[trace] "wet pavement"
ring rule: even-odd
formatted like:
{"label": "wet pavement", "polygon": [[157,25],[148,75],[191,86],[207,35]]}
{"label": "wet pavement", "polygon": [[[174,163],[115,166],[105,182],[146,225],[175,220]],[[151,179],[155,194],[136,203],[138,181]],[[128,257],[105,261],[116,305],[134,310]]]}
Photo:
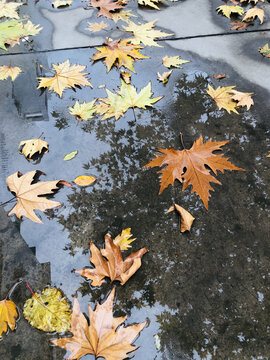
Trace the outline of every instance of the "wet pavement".
{"label": "wet pavement", "polygon": [[[260,3],[266,14],[264,25],[257,22],[245,32],[230,31],[229,20],[215,13],[215,8],[223,3],[217,0],[184,1],[161,6],[161,11],[139,8],[134,1],[128,5],[142,22],[157,19],[156,26],[167,33],[175,32],[174,39],[160,42],[163,48],[146,47],[141,53],[152,58],[136,62],[132,82],[139,90],[151,80],[154,96],[164,96],[152,109],[136,110],[136,120],[131,109],[119,120],[101,121],[98,117],[79,124],[66,108],[77,101],[88,101],[107,96],[102,84],[112,91],[120,85],[118,68],[107,73],[103,62],[89,62],[96,50],[88,46],[101,44],[107,36],[119,38],[120,30],[93,34],[86,31],[87,21],[96,22],[96,11],[83,9],[84,4],[78,1],[64,9],[52,9],[50,2],[41,0],[21,7],[21,14],[29,14],[31,22],[42,25],[44,30],[31,41],[0,52],[0,65],[20,66],[23,71],[14,82],[0,81],[0,156],[1,203],[11,198],[4,179],[16,171],[40,170],[47,174],[39,180],[63,179],[71,182],[80,174],[94,175],[100,180],[92,187],[71,189],[64,186],[53,198],[63,206],[45,213],[38,212],[44,224],[40,225],[25,218],[21,221],[6,215],[13,205],[9,204],[0,209],[1,279],[1,300],[18,279],[23,278],[39,291],[48,284],[59,287],[71,302],[76,292],[83,311],[87,313],[88,302],[93,306],[100,299],[104,299],[113,287],[108,280],[99,288],[94,288],[71,270],[89,266],[89,242],[93,241],[99,248],[103,246],[105,232],[110,231],[114,237],[129,226],[137,239],[133,244],[134,251],[145,245],[149,251],[142,259],[142,268],[123,286],[116,283],[115,315],[128,315],[127,324],[149,320],[149,325],[134,343],[140,346],[133,358],[137,360],[236,359],[268,359],[270,352],[269,341],[269,246],[270,159],[266,157],[269,151],[270,60],[261,56],[256,50],[270,40],[270,2]],[[149,162],[157,148],[181,148],[179,132],[183,133],[186,149],[201,135],[204,139],[231,140],[224,148],[224,153],[237,166],[244,168],[245,172],[226,172],[217,176],[223,186],[214,185],[207,212],[198,197],[187,189],[183,193],[180,183],[168,188],[159,196],[158,169],[141,169]],[[49,340],[57,336],[31,328],[21,314],[16,331],[4,336],[0,346],[0,359],[64,359],[65,351],[50,345]],[[62,99],[52,92],[37,90],[37,76],[44,75],[39,65],[47,67],[68,59],[73,64],[87,65],[93,87],[65,91]],[[237,90],[254,93],[255,104],[250,111],[240,110],[239,115],[218,111],[215,102],[206,94],[208,83],[215,86],[237,86]],[[41,136],[49,143],[49,151],[37,162],[29,162],[17,152],[20,141]],[[160,61],[165,54],[178,55],[191,62],[183,65],[183,69],[175,69],[166,86],[156,80],[156,73],[166,71]],[[165,212],[173,202],[180,204],[196,218],[190,233],[180,233],[179,217]],[[12,297],[20,309],[31,294],[23,284],[14,289]],[[63,161],[64,155],[78,149],[78,155],[72,161]],[[227,78],[219,82],[212,77],[218,73],[227,73]],[[159,336],[161,348],[156,348],[154,334]]]}

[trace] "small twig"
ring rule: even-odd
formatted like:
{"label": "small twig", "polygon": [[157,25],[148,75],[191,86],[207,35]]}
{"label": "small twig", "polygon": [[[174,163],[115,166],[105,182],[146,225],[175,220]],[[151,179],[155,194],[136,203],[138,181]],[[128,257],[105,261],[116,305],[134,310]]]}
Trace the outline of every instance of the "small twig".
{"label": "small twig", "polygon": [[22,279],[20,280],[13,285],[8,292],[5,298],[6,301],[8,297],[9,299],[9,297],[16,287],[24,281]]}
{"label": "small twig", "polygon": [[16,196],[14,196],[14,197],[3,203],[0,203],[0,206],[2,206],[16,199]]}
{"label": "small twig", "polygon": [[137,121],[136,114],[133,106],[132,108],[134,116],[134,119],[136,123]]}
{"label": "small twig", "polygon": [[183,134],[184,133],[180,132],[181,143],[184,149],[186,149],[184,145],[183,138]]}
{"label": "small twig", "polygon": [[44,133],[43,131],[38,138],[39,140]]}
{"label": "small twig", "polygon": [[52,71],[46,68],[42,65],[40,63],[40,67],[55,75],[55,72]]}

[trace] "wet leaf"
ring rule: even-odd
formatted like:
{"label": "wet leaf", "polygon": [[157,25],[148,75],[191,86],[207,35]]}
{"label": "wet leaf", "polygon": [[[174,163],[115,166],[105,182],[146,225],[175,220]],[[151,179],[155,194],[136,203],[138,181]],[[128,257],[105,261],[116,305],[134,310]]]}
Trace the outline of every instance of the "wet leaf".
{"label": "wet leaf", "polygon": [[127,228],[127,229],[122,230],[121,234],[116,237],[113,241],[114,244],[118,246],[119,246],[121,251],[127,250],[132,247],[130,244],[131,243],[137,239],[135,238],[131,238],[132,236],[131,232],[131,228]]}
{"label": "wet leaf", "polygon": [[256,4],[259,2],[257,1],[264,2],[264,0],[244,0],[240,0],[240,3],[247,2],[248,1],[248,3],[254,2]]}
{"label": "wet leaf", "polygon": [[155,40],[160,38],[164,38],[168,36],[175,35],[171,33],[166,33],[159,30],[154,29],[156,20],[151,22],[140,24],[136,24],[131,21],[128,21],[128,25],[127,26],[123,25],[122,29],[127,32],[132,32],[134,37],[126,40],[130,42],[130,43],[136,45],[140,45],[140,43],[142,43],[146,46],[153,46],[162,47]]}
{"label": "wet leaf", "polygon": [[15,303],[14,302],[10,300],[5,299],[1,301],[0,302],[0,339],[2,338],[2,334],[7,332],[8,328],[8,326],[12,332],[15,328],[16,320],[18,317],[18,315]]}
{"label": "wet leaf", "polygon": [[163,72],[162,76],[159,72],[157,73],[158,79],[158,80],[164,83],[164,85],[167,81],[168,83],[168,79],[172,72],[172,70],[171,70],[167,72]]}
{"label": "wet leaf", "polygon": [[40,181],[36,183],[32,184],[33,180],[37,173],[37,171],[31,171],[23,175],[21,173],[17,172],[13,174],[6,178],[6,181],[10,191],[14,193],[17,199],[17,203],[9,213],[8,215],[15,214],[19,219],[24,216],[37,223],[42,223],[33,210],[39,210],[43,211],[62,205],[58,202],[52,201],[41,195],[52,194],[59,187],[57,187],[61,181],[58,180],[54,181],[46,181],[44,182]]}
{"label": "wet leaf", "polygon": [[137,45],[133,45],[129,44],[127,40],[125,39],[121,41],[120,39],[111,41],[107,38],[107,46],[97,47],[98,53],[94,54],[95,58],[91,59],[93,61],[99,60],[105,58],[105,62],[108,73],[114,64],[119,67],[123,66],[130,70],[130,71],[135,72],[133,65],[134,60],[150,58],[143,55],[138,51],[143,48]]}
{"label": "wet leaf", "polygon": [[52,6],[55,8],[57,8],[71,5],[72,4],[72,0],[54,0],[56,1],[52,2]]}
{"label": "wet leaf", "polygon": [[227,5],[220,5],[216,10],[218,13],[223,12],[221,13],[229,19],[232,13],[235,14],[242,15],[244,14],[244,10],[241,6]]}
{"label": "wet leaf", "polygon": [[73,182],[78,185],[81,186],[89,186],[89,185],[94,183],[96,180],[97,179],[93,176],[83,175],[81,175],[77,177],[76,178]]}
{"label": "wet leaf", "polygon": [[25,24],[23,19],[16,20],[12,19],[0,22],[0,48],[7,50],[6,48],[6,44],[11,46],[12,47],[19,43],[20,39],[27,36],[36,35],[42,30],[42,27],[39,27],[39,25],[35,25],[28,21]]}
{"label": "wet leaf", "polygon": [[107,18],[112,19],[112,15],[111,11],[117,10],[123,8],[123,5],[116,1],[106,0],[90,0],[90,6],[92,7],[99,8],[98,15],[99,16],[104,16]]}
{"label": "wet leaf", "polygon": [[23,3],[13,2],[7,2],[5,0],[1,1],[0,2],[0,18],[4,17],[8,18],[19,19],[19,16],[17,12],[18,7],[19,7],[24,4]]}
{"label": "wet leaf", "polygon": [[81,86],[88,86],[92,87],[91,83],[85,78],[86,73],[81,72],[85,70],[86,66],[74,65],[70,66],[69,60],[66,61],[57,65],[52,64],[54,69],[54,77],[40,77],[38,78],[40,82],[38,88],[45,88],[47,87],[57,93],[61,98],[63,91],[67,88],[75,88],[76,85]]}
{"label": "wet leaf", "polygon": [[190,230],[195,219],[189,212],[182,207],[177,204],[173,204],[168,210],[167,213],[169,213],[176,210],[181,217],[181,223],[180,230],[181,232],[190,231]]}
{"label": "wet leaf", "polygon": [[161,345],[160,338],[158,334],[156,334],[153,336],[155,340],[155,344],[157,351],[159,351],[161,347]]}
{"label": "wet leaf", "polygon": [[161,1],[165,3],[165,1],[163,0],[159,1],[161,0],[138,0],[138,4],[142,6],[148,6],[154,8],[158,10],[160,10],[158,6],[156,5]]}
{"label": "wet leaf", "polygon": [[223,154],[213,154],[213,152],[221,149],[228,141],[214,142],[210,139],[205,144],[202,137],[200,137],[189,150],[185,149],[184,150],[166,149],[157,149],[162,154],[155,154],[156,158],[143,167],[154,167],[158,166],[162,168],[159,172],[161,173],[161,185],[159,193],[160,195],[169,185],[173,185],[176,179],[180,181],[183,185],[183,190],[187,189],[187,186],[192,185],[192,192],[196,192],[203,202],[206,209],[208,210],[208,202],[210,195],[210,190],[214,191],[210,184],[211,181],[220,185],[222,184],[210,173],[211,169],[216,176],[217,174],[217,170],[224,172],[224,170],[244,170],[237,167],[223,157]]}
{"label": "wet leaf", "polygon": [[223,74],[217,74],[213,76],[214,78],[219,80],[225,78],[226,78],[226,74],[225,73]]}
{"label": "wet leaf", "polygon": [[237,106],[242,106],[242,107],[246,106],[247,108],[248,111],[253,104],[254,106],[254,102],[252,98],[251,99],[251,95],[253,95],[253,93],[245,93],[234,90],[231,90],[232,98],[235,101],[237,101]]}
{"label": "wet leaf", "polygon": [[43,289],[41,293],[35,292],[32,297],[25,302],[23,310],[23,314],[26,320],[34,327],[40,330],[48,332],[57,332],[59,333],[69,331],[70,327],[71,312],[70,305],[66,299],[63,295],[61,291],[54,287],[50,287]]}
{"label": "wet leaf", "polygon": [[129,10],[121,10],[120,12],[112,14],[112,20],[116,23],[121,20],[121,21],[126,22],[128,22],[129,18],[132,17],[137,17],[136,15],[132,14],[133,13]]}
{"label": "wet leaf", "polygon": [[270,49],[268,43],[266,44],[261,48],[258,49],[259,52],[264,56],[270,58]]}
{"label": "wet leaf", "polygon": [[130,84],[131,80],[131,73],[128,72],[123,70],[120,70],[120,74],[122,78],[126,84]]}
{"label": "wet leaf", "polygon": [[0,66],[0,80],[4,80],[8,78],[9,76],[11,79],[11,81],[14,81],[16,78],[22,71],[19,67],[15,67],[7,66],[3,65],[5,66]]}
{"label": "wet leaf", "polygon": [[78,151],[76,150],[66,155],[63,160],[66,161],[72,160],[78,153]]}
{"label": "wet leaf", "polygon": [[231,27],[231,30],[245,30],[252,24],[248,23],[238,20],[235,21],[230,23]]}
{"label": "wet leaf", "polygon": [[168,68],[172,67],[179,68],[183,68],[179,65],[185,64],[183,63],[188,63],[191,61],[184,60],[179,57],[181,56],[170,56],[166,55],[162,60],[164,66],[166,66]]}
{"label": "wet leaf", "polygon": [[103,21],[99,23],[92,23],[88,22],[88,28],[85,29],[88,30],[92,32],[98,32],[102,30],[107,28],[110,25],[108,24]]}
{"label": "wet leaf", "polygon": [[133,274],[140,268],[141,264],[141,257],[147,252],[147,248],[143,248],[138,251],[131,254],[123,261],[122,254],[119,246],[115,245],[112,240],[110,235],[106,233],[105,238],[105,249],[99,249],[95,246],[93,242],[90,243],[90,249],[91,253],[90,262],[95,266],[93,269],[89,269],[75,270],[75,273],[79,274],[87,279],[92,281],[91,286],[100,286],[104,281],[104,277],[109,277],[111,281],[120,281],[123,286]]}
{"label": "wet leaf", "polygon": [[113,117],[118,120],[120,116],[124,116],[124,114],[129,108],[133,108],[137,107],[145,109],[147,105],[150,106],[162,98],[162,96],[152,98],[153,94],[151,90],[151,82],[148,83],[148,85],[141,89],[139,93],[137,94],[135,86],[127,84],[121,79],[121,85],[120,89],[113,93],[107,89],[106,90],[108,97],[106,98],[100,98],[99,101],[100,101],[96,108],[96,113],[104,117],[101,119],[104,120]]}
{"label": "wet leaf", "polygon": [[243,21],[253,21],[257,16],[260,20],[260,24],[264,23],[263,22],[264,14],[264,10],[260,9],[256,7],[255,7],[248,10],[247,11],[244,16]]}
{"label": "wet leaf", "polygon": [[93,118],[93,114],[95,113],[96,109],[95,103],[96,99],[92,101],[87,103],[85,101],[82,103],[80,104],[77,100],[75,103],[73,107],[68,107],[70,114],[76,116],[76,119],[80,121],[83,120],[88,120],[92,118]]}
{"label": "wet leaf", "polygon": [[37,139],[33,139],[22,141],[20,142],[19,147],[18,149],[20,154],[23,154],[26,158],[27,160],[32,161],[32,157],[37,153],[41,154],[44,149],[47,150],[44,152],[48,152],[48,144],[47,142],[40,139],[41,138],[35,138]]}
{"label": "wet leaf", "polygon": [[81,310],[77,298],[74,298],[74,303],[71,321],[71,327],[70,331],[73,333],[73,337],[69,337],[53,340],[52,343],[71,352],[67,359],[80,359],[87,354],[91,354],[98,358],[103,358],[106,360],[123,360],[129,357],[130,352],[134,353],[137,347],[132,345],[135,339],[146,325],[146,322],[138,324],[130,325],[125,327],[121,325],[126,320],[126,316],[115,318],[113,316],[113,305],[115,289],[113,289],[103,304],[97,304],[96,308],[94,311],[88,306],[90,326]]}

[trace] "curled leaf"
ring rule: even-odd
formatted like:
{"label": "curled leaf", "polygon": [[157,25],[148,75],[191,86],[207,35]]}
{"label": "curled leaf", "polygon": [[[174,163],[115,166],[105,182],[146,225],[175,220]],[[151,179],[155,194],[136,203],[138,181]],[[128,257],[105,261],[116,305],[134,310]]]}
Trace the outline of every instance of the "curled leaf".
{"label": "curled leaf", "polygon": [[46,153],[47,151],[48,153],[48,144],[47,142],[40,139],[41,138],[35,138],[37,139],[33,139],[22,141],[20,142],[19,147],[19,153],[24,155],[27,160],[32,161],[32,157],[37,153],[41,154],[44,149]]}
{"label": "curled leaf", "polygon": [[173,204],[168,210],[167,213],[169,213],[173,211],[177,211],[181,217],[181,223],[180,230],[181,232],[190,231],[192,225],[195,218],[187,211],[182,207],[177,204]]}
{"label": "curled leaf", "polygon": [[94,183],[96,180],[96,178],[92,176],[84,175],[83,175],[76,177],[76,178],[73,182],[78,185],[81,186],[87,186]]}

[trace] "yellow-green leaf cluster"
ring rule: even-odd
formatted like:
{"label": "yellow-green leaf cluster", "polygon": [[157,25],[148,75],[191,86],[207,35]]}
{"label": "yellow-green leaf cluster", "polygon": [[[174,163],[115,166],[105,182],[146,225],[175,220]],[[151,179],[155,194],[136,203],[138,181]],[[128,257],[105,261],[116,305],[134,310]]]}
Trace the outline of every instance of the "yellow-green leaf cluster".
{"label": "yellow-green leaf cluster", "polygon": [[68,331],[70,327],[71,312],[70,305],[61,292],[61,291],[54,287],[50,287],[43,289],[41,293],[34,293],[32,297],[26,301],[24,305],[23,312],[25,319],[34,327],[40,330],[48,332],[55,332],[55,331],[59,333]]}

